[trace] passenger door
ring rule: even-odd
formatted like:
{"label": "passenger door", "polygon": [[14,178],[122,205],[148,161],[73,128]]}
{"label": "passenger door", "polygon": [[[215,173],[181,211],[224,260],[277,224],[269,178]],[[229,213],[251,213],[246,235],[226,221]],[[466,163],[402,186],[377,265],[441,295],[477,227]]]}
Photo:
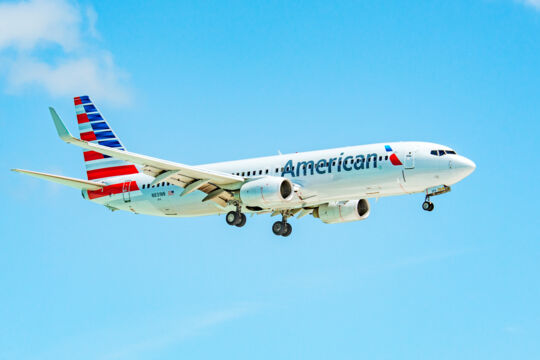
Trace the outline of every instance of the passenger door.
{"label": "passenger door", "polygon": [[414,169],[415,165],[415,153],[410,151],[405,154],[404,164],[404,168],[407,169]]}

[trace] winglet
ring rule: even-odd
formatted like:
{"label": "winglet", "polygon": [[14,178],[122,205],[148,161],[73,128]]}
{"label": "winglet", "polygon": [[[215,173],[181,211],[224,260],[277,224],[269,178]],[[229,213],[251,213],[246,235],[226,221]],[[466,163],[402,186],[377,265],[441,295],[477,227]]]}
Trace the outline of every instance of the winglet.
{"label": "winglet", "polygon": [[58,134],[61,139],[67,142],[69,142],[69,140],[73,138],[69,131],[56,112],[54,108],[50,107],[49,108],[50,112],[56,128]]}

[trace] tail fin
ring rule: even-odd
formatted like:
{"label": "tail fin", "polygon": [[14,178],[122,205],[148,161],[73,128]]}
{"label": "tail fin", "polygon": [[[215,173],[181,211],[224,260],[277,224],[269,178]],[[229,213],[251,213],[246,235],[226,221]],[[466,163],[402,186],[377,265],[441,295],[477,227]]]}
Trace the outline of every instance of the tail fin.
{"label": "tail fin", "polygon": [[[125,150],[125,148],[119,139],[95,106],[88,96],[74,97],[74,101],[80,135],[81,140],[121,150]],[[134,164],[121,160],[115,159],[103,154],[92,151],[83,151],[84,159],[86,167],[88,180],[93,180],[135,174],[140,172]]]}

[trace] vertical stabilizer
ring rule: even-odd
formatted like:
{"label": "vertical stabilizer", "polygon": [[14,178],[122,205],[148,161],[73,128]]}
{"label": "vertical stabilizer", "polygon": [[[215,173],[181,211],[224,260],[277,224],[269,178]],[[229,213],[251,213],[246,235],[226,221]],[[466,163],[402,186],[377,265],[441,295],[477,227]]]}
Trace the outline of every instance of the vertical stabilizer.
{"label": "vertical stabilizer", "polygon": [[[125,150],[123,144],[95,106],[88,96],[74,97],[74,101],[80,135],[81,140],[121,150]],[[87,150],[83,152],[87,175],[88,180],[95,180],[140,173],[137,167],[132,163],[110,157],[97,152]]]}

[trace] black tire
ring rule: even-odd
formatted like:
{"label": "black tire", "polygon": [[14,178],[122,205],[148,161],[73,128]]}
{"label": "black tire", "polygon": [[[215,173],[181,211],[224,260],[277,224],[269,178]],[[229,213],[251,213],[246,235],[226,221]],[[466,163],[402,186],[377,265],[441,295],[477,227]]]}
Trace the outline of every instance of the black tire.
{"label": "black tire", "polygon": [[235,225],[239,219],[238,213],[235,211],[230,211],[226,216],[226,221],[228,225]]}
{"label": "black tire", "polygon": [[285,237],[289,236],[292,232],[292,228],[291,224],[287,223],[286,222],[284,230],[281,235],[284,237]]}
{"label": "black tire", "polygon": [[422,209],[426,211],[430,211],[432,210],[428,210],[431,208],[432,204],[432,203],[428,201],[424,201],[422,205]]}
{"label": "black tire", "polygon": [[240,212],[240,217],[239,215],[237,221],[235,225],[238,227],[243,227],[246,223],[247,219],[245,214],[241,213]]}
{"label": "black tire", "polygon": [[430,202],[430,206],[428,210],[428,211],[432,212],[430,211],[433,211],[434,208],[434,204]]}
{"label": "black tire", "polygon": [[274,234],[279,236],[282,235],[283,232],[285,228],[282,221],[278,221],[274,223],[272,227],[272,230]]}

